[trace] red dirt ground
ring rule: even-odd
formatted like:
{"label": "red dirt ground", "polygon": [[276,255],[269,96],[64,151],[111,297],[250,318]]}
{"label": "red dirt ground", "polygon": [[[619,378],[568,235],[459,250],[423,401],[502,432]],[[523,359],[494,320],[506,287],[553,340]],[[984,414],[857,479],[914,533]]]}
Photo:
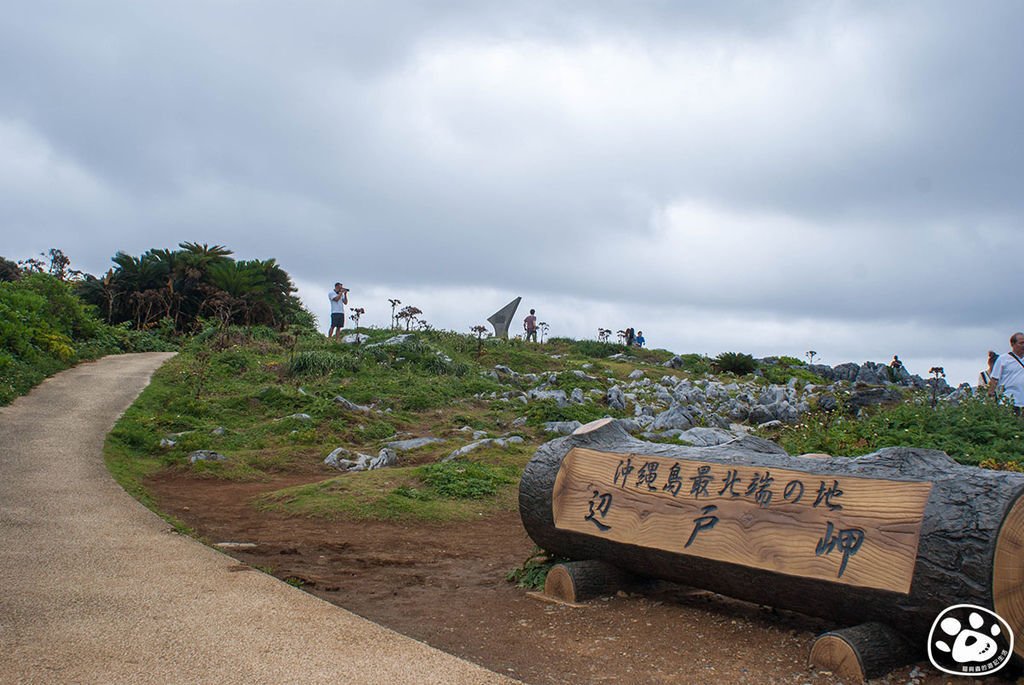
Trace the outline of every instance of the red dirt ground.
{"label": "red dirt ground", "polygon": [[[256,543],[256,548],[229,550],[232,557],[280,577],[301,580],[305,590],[389,628],[532,685],[615,683],[623,685],[726,683],[830,684],[841,682],[835,675],[807,667],[807,657],[815,636],[833,627],[820,620],[727,599],[710,593],[666,584],[645,595],[621,593],[577,608],[537,601],[505,580],[506,572],[522,563],[534,550],[515,512],[467,523],[409,525],[378,522],[325,521],[258,511],[251,502],[260,493],[323,478],[323,474],[283,477],[268,483],[238,483],[195,479],[183,474],[165,473],[146,482],[160,509],[184,521],[209,543],[232,542]],[[925,662],[871,682],[880,684],[1005,683],[1002,679],[969,679],[944,676]],[[353,649],[358,649],[359,635],[352,635]]]}

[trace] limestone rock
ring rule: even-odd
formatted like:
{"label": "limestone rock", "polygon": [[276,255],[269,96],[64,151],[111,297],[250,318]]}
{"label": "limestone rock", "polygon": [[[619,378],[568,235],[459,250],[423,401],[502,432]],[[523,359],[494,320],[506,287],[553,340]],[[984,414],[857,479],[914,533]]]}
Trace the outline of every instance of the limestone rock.
{"label": "limestone rock", "polygon": [[432,444],[443,442],[445,441],[441,439],[432,437],[422,437],[389,442],[385,446],[393,450],[402,451],[408,451],[420,448]]}
{"label": "limestone rock", "polygon": [[487,446],[506,447],[513,444],[521,444],[525,441],[520,435],[500,438],[487,438],[475,441],[455,450],[441,461],[446,462],[460,458],[479,448]]}
{"label": "limestone rock", "polygon": [[372,408],[368,406],[354,403],[340,395],[333,397],[333,401],[339,405],[343,410],[362,413],[368,413],[372,412]]}
{"label": "limestone rock", "polygon": [[202,461],[211,461],[224,462],[228,460],[227,456],[221,454],[211,450],[198,450],[193,452],[189,456],[189,462],[192,464]]}
{"label": "limestone rock", "polygon": [[625,394],[619,386],[613,386],[606,392],[606,401],[609,407],[613,409],[621,410],[625,410]]}
{"label": "limestone rock", "polygon": [[725,444],[738,440],[738,436],[728,430],[720,428],[694,427],[679,434],[678,439],[691,445],[703,447]]}
{"label": "limestone rock", "polygon": [[542,425],[545,431],[562,435],[568,435],[570,434],[582,425],[580,421],[553,421],[551,422],[546,422]]}
{"label": "limestone rock", "polygon": [[678,403],[672,405],[669,409],[657,415],[654,419],[652,426],[653,431],[666,431],[670,429],[674,429],[682,431],[692,428],[694,424],[694,418],[693,413]]}
{"label": "limestone rock", "polygon": [[564,390],[544,390],[534,388],[527,393],[529,398],[539,400],[553,400],[559,408],[564,407],[568,404],[568,398]]}

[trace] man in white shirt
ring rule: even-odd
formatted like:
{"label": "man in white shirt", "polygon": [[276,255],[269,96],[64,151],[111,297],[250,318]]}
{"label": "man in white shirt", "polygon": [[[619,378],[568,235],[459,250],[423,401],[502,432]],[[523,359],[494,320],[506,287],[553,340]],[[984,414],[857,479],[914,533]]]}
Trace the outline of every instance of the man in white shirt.
{"label": "man in white shirt", "polygon": [[1016,332],[1010,338],[1011,351],[997,357],[992,369],[989,384],[989,395],[994,396],[1000,387],[1005,395],[1013,400],[1014,411],[1019,417],[1024,401],[1024,357],[1024,333]]}
{"label": "man in white shirt", "polygon": [[335,283],[334,290],[328,293],[331,304],[331,326],[328,333],[328,338],[335,337],[340,337],[342,329],[344,325],[344,318],[345,306],[348,302],[347,296],[348,290],[340,283]]}

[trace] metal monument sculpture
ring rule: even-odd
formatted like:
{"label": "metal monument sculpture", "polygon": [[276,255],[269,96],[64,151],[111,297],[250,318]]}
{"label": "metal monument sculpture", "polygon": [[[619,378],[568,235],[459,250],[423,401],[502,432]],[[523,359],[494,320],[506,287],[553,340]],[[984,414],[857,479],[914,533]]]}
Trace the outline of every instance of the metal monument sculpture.
{"label": "metal monument sculpture", "polygon": [[487,320],[494,327],[495,337],[507,339],[509,327],[522,298],[517,296],[515,299],[489,317]]}

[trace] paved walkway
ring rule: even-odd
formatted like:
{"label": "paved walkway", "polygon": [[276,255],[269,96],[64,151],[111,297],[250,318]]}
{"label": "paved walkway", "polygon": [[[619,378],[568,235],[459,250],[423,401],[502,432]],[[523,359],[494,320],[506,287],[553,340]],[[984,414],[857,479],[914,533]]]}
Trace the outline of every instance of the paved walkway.
{"label": "paved walkway", "polygon": [[169,526],[126,494],[110,477],[101,459],[104,436],[169,355],[154,353],[108,357],[58,374],[0,412],[0,683],[220,683],[329,683],[333,685],[389,683],[508,683],[515,682],[367,621],[246,566],[191,539],[173,533]]}

